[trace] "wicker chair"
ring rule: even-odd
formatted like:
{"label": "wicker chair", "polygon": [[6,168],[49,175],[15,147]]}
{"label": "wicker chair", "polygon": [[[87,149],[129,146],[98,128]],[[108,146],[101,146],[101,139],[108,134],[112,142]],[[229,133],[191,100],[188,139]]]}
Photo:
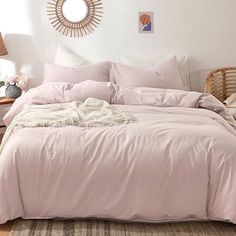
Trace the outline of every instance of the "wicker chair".
{"label": "wicker chair", "polygon": [[223,68],[212,71],[208,76],[205,85],[205,92],[214,95],[216,98],[222,102],[232,94],[232,93],[236,93],[236,67],[229,67],[227,68]]}

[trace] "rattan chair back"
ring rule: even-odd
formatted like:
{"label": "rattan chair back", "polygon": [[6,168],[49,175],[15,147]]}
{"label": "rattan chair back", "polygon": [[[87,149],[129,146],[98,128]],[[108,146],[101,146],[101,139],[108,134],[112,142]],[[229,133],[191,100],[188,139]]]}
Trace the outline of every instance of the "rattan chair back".
{"label": "rattan chair back", "polygon": [[236,93],[236,67],[229,67],[227,68],[223,68],[212,71],[208,76],[205,85],[205,92],[214,95],[216,98],[222,102],[232,94],[232,93]]}

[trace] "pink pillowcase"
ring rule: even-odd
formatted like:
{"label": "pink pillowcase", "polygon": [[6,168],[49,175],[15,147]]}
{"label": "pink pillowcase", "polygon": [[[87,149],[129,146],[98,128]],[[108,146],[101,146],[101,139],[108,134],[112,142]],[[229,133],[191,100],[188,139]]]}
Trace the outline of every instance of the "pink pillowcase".
{"label": "pink pillowcase", "polygon": [[59,65],[51,64],[45,64],[44,79],[43,83],[58,82],[64,82],[79,83],[83,81],[90,80],[101,82],[108,82],[109,80],[109,74],[111,63],[109,62],[102,62],[100,63],[92,64],[83,66],[75,67],[68,67]]}
{"label": "pink pillowcase", "polygon": [[65,97],[67,101],[79,101],[83,102],[90,97],[106,101],[109,103],[110,103],[112,92],[113,91],[110,87],[110,84],[112,83],[104,82],[100,82],[88,80],[80,83],[73,84],[72,88],[69,90],[65,90],[64,93]]}
{"label": "pink pillowcase", "polygon": [[156,66],[144,68],[140,67],[140,68],[130,66],[114,63],[113,62],[111,66],[110,77],[110,81],[115,83],[123,87],[150,87],[170,89],[184,89],[181,79],[179,71],[178,64],[177,60],[175,56],[171,57],[171,58]]}

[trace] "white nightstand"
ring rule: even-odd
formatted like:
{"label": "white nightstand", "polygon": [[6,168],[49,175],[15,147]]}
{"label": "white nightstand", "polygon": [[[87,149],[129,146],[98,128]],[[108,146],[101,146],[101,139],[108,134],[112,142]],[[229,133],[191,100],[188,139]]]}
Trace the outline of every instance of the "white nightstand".
{"label": "white nightstand", "polygon": [[0,98],[0,135],[3,135],[5,133],[6,127],[4,123],[3,122],[3,118],[5,115],[10,109],[15,100],[16,99],[6,98]]}

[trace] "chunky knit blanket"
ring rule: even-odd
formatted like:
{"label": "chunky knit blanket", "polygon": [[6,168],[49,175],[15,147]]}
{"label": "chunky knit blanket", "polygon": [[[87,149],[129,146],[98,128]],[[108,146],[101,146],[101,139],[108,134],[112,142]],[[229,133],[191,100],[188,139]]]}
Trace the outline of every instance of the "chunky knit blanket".
{"label": "chunky knit blanket", "polygon": [[113,126],[118,125],[127,124],[135,120],[133,117],[120,111],[116,110],[110,106],[110,104],[105,101],[100,100],[92,98],[88,98],[84,103],[76,101],[68,103],[64,103],[41,105],[28,105],[15,117],[10,125],[7,129],[2,141],[0,152],[1,152],[9,137],[18,130],[23,128],[44,127],[60,127],[69,126],[92,127],[98,127]]}

